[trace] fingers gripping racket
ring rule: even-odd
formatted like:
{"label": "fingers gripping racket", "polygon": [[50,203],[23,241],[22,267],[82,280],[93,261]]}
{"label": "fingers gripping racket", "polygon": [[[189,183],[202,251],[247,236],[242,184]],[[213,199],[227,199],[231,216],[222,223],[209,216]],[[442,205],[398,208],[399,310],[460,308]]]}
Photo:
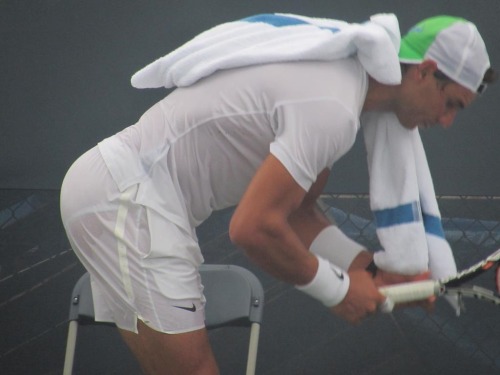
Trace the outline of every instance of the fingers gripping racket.
{"label": "fingers gripping racket", "polygon": [[[500,297],[498,293],[500,290],[500,248],[485,259],[462,271],[453,276],[438,280],[429,280],[404,283],[380,288],[380,292],[387,297],[386,302],[379,308],[385,312],[391,312],[394,304],[410,302],[427,299],[432,296],[455,295],[459,297],[469,297],[487,300],[495,304],[500,305]],[[496,292],[488,289],[476,286],[470,287],[465,287],[464,284],[472,279],[494,267],[496,264]]]}

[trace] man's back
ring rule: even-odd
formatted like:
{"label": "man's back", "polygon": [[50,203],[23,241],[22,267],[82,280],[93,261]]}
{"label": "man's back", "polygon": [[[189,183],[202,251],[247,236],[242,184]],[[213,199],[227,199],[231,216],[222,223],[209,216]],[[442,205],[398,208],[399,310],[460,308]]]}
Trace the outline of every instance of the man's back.
{"label": "man's back", "polygon": [[[366,74],[355,58],[333,62],[300,62],[264,65],[221,71],[187,88],[179,88],[148,110],[137,124],[116,136],[127,144],[132,143],[149,175],[168,172],[176,187],[177,193],[185,202],[191,225],[195,226],[208,217],[212,211],[237,204],[248,183],[263,160],[273,148],[292,175],[304,180],[315,178],[318,168],[323,169],[343,155],[352,146],[358,127],[358,119],[366,90]],[[315,164],[314,160],[302,160],[301,152],[313,153],[321,163],[317,165],[303,165],[309,163]],[[105,159],[113,158],[113,152],[103,152]],[[328,136],[339,138],[330,142],[322,142]],[[350,121],[342,121],[334,128],[335,120],[346,118]],[[124,170],[130,170],[130,165],[123,165]],[[109,147],[101,145],[101,150]]]}

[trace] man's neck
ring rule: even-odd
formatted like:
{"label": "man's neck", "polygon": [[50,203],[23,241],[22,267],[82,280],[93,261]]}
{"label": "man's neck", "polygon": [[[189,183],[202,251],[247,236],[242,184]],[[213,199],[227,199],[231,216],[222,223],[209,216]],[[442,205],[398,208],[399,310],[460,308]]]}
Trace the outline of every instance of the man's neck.
{"label": "man's neck", "polygon": [[373,79],[374,78],[369,77],[369,85],[367,93],[363,107],[363,112],[376,111],[393,111],[396,107],[397,100],[401,85],[388,85],[382,84]]}

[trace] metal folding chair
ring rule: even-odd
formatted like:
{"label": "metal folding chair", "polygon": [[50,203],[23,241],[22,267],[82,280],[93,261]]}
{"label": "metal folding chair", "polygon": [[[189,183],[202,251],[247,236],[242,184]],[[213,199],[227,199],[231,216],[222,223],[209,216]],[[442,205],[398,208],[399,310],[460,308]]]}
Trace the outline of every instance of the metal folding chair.
{"label": "metal folding chair", "polygon": [[[261,283],[253,273],[241,267],[232,265],[202,265],[200,271],[207,301],[205,313],[206,317],[206,325],[208,329],[230,326],[250,326],[250,335],[247,362],[246,375],[255,374],[259,336],[264,304],[264,293]],[[88,324],[102,324],[94,321],[94,312],[90,280],[90,275],[86,272],[76,283],[72,293],[70,305],[68,334],[64,366],[63,375],[72,375],[78,329],[79,325]]]}

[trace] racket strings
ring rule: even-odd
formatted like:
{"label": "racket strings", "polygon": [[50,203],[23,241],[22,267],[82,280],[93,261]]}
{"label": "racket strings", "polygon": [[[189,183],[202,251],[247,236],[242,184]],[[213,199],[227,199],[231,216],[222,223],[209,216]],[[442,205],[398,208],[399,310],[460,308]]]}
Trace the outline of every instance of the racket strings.
{"label": "racket strings", "polygon": [[[497,265],[497,272],[500,259],[500,248],[493,253],[481,262],[477,263],[470,267],[459,272],[455,275],[440,282],[448,287],[454,287],[462,284],[480,274],[488,270],[495,265]],[[497,284],[497,287],[500,288],[500,284]]]}

